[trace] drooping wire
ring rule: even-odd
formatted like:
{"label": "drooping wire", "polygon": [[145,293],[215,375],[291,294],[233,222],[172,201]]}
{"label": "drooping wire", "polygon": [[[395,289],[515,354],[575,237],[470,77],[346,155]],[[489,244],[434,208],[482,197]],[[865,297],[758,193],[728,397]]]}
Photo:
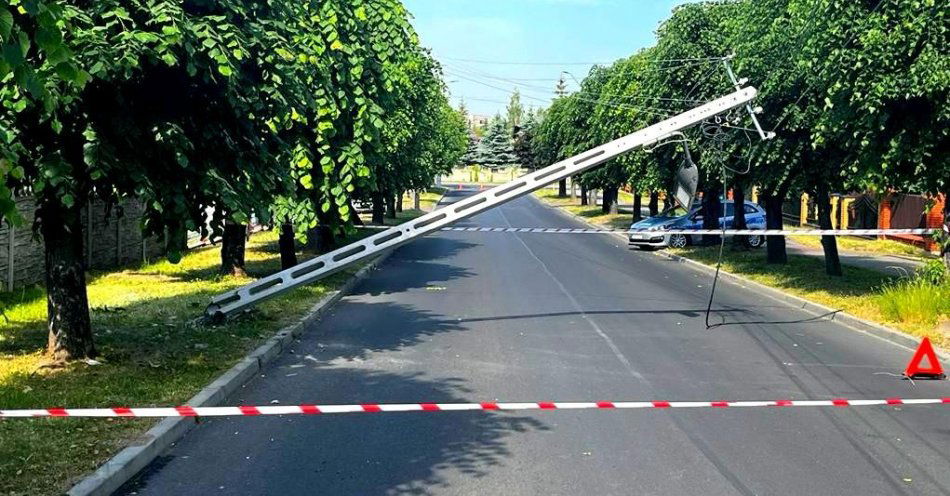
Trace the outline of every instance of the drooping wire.
{"label": "drooping wire", "polygon": [[[727,170],[737,175],[743,175],[750,172],[753,153],[751,138],[746,130],[742,130],[749,143],[749,160],[745,169],[740,171],[727,166],[728,158],[738,158],[724,150],[730,137],[723,129],[738,129],[729,125],[728,122],[739,119],[731,112],[723,116],[715,116],[712,121],[705,121],[700,125],[703,136],[711,140],[716,151],[714,156],[719,162],[721,172],[723,197],[727,196],[728,187]],[[723,261],[726,232],[727,228],[726,223],[727,212],[726,201],[722,201],[723,212],[719,219],[721,225],[720,244],[715,273],[708,300],[705,315],[706,330],[726,324],[725,317],[720,316],[721,322],[717,324],[710,324],[712,308]],[[744,205],[733,205],[734,213],[739,208],[744,208]]]}
{"label": "drooping wire", "polygon": [[[718,282],[721,270],[724,252],[726,224],[725,219],[725,215],[721,216],[721,223],[722,227],[720,237],[720,244],[715,273],[709,297],[705,314],[705,325],[707,330],[714,327],[710,322],[711,311]],[[723,182],[723,190],[725,193],[727,185],[725,165],[721,170]],[[721,322],[715,326],[721,325],[725,323],[725,318],[720,316]],[[725,214],[725,204],[723,207]]]}

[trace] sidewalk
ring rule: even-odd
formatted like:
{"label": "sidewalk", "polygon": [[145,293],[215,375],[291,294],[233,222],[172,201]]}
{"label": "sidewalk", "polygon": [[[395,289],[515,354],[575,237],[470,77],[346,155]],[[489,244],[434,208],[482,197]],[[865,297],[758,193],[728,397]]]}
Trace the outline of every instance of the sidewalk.
{"label": "sidewalk", "polygon": [[[911,275],[924,263],[908,257],[839,250],[841,264],[870,269],[890,275]],[[824,257],[823,249],[808,247],[786,237],[786,249],[789,254],[819,257]]]}

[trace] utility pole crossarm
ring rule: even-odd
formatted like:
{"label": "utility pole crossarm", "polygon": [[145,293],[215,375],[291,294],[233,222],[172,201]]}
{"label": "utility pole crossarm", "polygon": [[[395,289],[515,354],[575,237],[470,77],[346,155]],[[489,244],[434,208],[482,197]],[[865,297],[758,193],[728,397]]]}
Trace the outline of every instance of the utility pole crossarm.
{"label": "utility pole crossarm", "polygon": [[240,288],[215,297],[205,311],[208,317],[223,317],[248,307],[265,299],[305,284],[311,283],[367,258],[397,247],[456,222],[531,193],[545,186],[589,169],[627,152],[663,139],[676,132],[693,126],[707,119],[748,103],[757,96],[756,88],[747,87],[623,137],[453,204],[328,253]]}

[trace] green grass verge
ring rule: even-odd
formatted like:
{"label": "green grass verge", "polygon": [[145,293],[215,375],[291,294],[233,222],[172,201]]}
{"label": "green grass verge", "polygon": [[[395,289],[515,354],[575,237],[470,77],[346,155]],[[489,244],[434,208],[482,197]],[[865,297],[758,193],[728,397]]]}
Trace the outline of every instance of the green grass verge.
{"label": "green grass verge", "polygon": [[[442,197],[447,192],[447,188],[437,188],[433,187],[425,191],[420,194],[420,206],[423,211],[430,211],[436,208],[436,206]],[[407,208],[413,206],[413,199],[411,194],[406,194],[403,199],[404,204]]]}
{"label": "green grass verge", "polygon": [[904,277],[893,283],[886,284],[878,297],[878,305],[884,315],[893,320],[916,323],[925,326],[941,325],[941,331],[944,335],[945,341],[950,337],[950,320],[941,324],[950,314],[950,271],[941,259],[932,259],[917,270],[913,277]]}
{"label": "green grass verge", "polygon": [[[942,347],[950,347],[950,335],[938,325],[950,317],[950,289],[946,281],[936,290],[929,290],[938,286],[918,283],[916,279],[899,280],[879,272],[858,267],[842,266],[844,277],[826,276],[823,259],[817,257],[789,255],[789,263],[785,265],[771,265],[766,263],[766,253],[764,249],[745,252],[733,252],[726,248],[723,263],[723,270],[848,313],[921,337],[926,336]],[[542,190],[535,195],[549,204],[584,217],[592,223],[616,228],[629,226],[629,215],[601,215],[599,207],[582,207],[569,198],[557,198],[556,191]],[[710,266],[715,266],[718,258],[718,246],[712,247],[691,247],[671,252]]]}
{"label": "green grass verge", "polygon": [[[181,404],[274,333],[304,315],[327,292],[338,287],[355,272],[355,268],[259,304],[251,312],[222,326],[208,327],[195,322],[212,296],[246,284],[253,279],[218,275],[220,248],[208,247],[189,252],[177,266],[164,260],[114,272],[91,273],[88,282],[88,293],[100,364],[74,363],[63,369],[42,369],[45,342],[46,295],[40,287],[0,295],[7,321],[0,317],[0,408],[11,409],[56,407],[141,406]],[[121,449],[130,440],[147,430],[155,421],[123,419],[32,419],[28,420],[0,420],[0,494],[59,494]],[[247,273],[256,278],[280,269],[276,232],[263,232],[251,237],[246,252]],[[409,209],[392,222],[406,221],[423,213]],[[440,195],[436,190],[423,199],[432,206]],[[362,229],[355,236],[367,236],[373,233]]]}

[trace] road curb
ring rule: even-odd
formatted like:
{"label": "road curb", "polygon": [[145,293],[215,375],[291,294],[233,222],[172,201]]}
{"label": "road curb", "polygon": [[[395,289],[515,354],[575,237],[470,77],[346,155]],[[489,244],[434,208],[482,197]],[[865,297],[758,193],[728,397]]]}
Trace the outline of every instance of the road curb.
{"label": "road curb", "polygon": [[[804,311],[816,316],[830,316],[827,320],[836,322],[853,331],[868,334],[905,349],[913,351],[919,346],[921,339],[895,329],[860,318],[843,311],[835,309],[757,282],[740,275],[720,270],[720,276],[731,283],[747,289],[752,289],[757,293],[790,306]],[[656,256],[680,263],[710,275],[715,275],[716,268],[685,257],[665,252],[651,252]],[[584,218],[536,198],[543,205],[594,228],[604,227],[588,221]],[[935,346],[935,350],[941,361],[950,361],[950,353]],[[623,234],[613,233],[613,235],[627,241]]]}
{"label": "road curb", "polygon": [[[252,379],[268,364],[289,348],[295,338],[302,336],[309,327],[321,318],[344,296],[388,259],[392,251],[382,254],[362,268],[337,290],[330,292],[314,305],[308,313],[296,322],[283,328],[231,368],[200,391],[185,404],[191,406],[215,406]],[[106,496],[113,493],[193,428],[197,424],[193,418],[180,417],[162,420],[97,469],[66,492],[70,496]]]}

